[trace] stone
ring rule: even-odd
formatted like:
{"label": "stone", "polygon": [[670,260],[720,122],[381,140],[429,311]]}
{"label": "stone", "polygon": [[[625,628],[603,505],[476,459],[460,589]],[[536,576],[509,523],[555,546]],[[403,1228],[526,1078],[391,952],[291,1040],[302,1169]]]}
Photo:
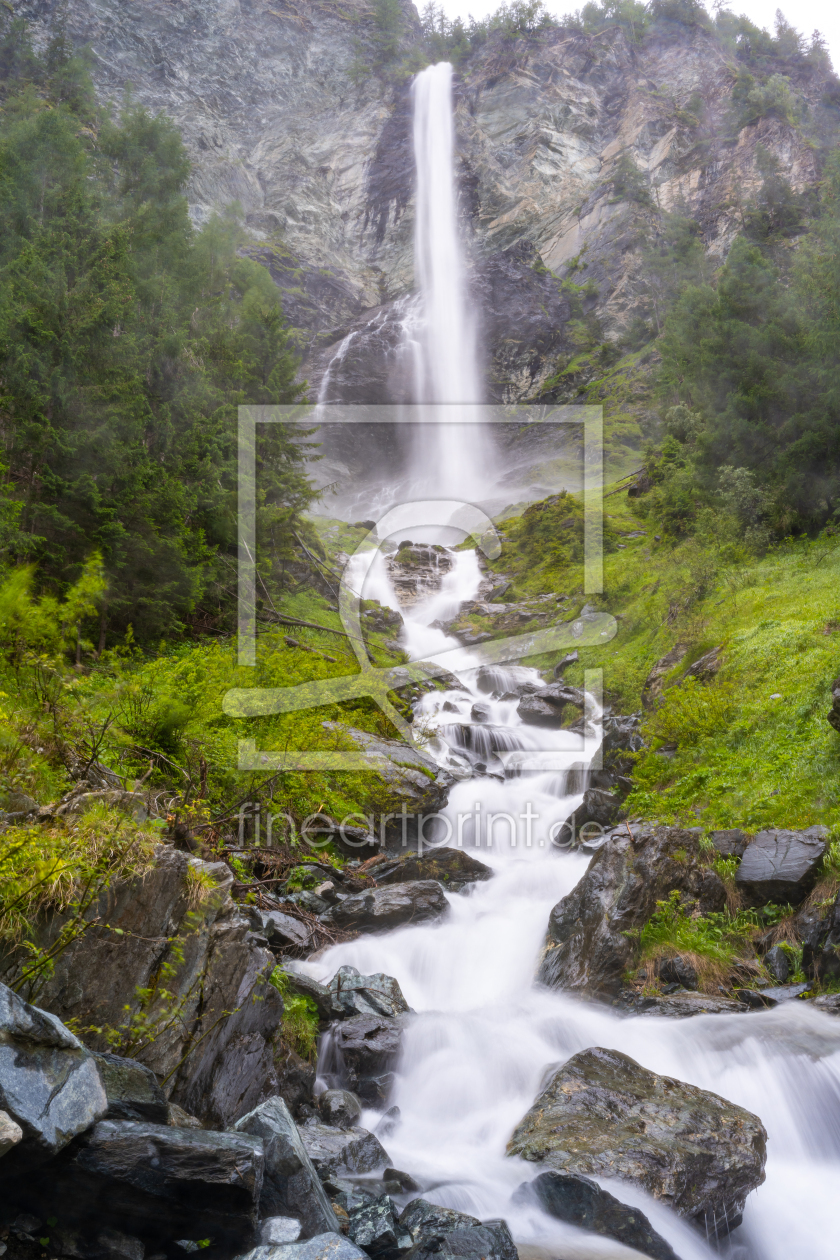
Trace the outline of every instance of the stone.
{"label": "stone", "polygon": [[803,831],[760,831],[747,847],[736,875],[736,885],[749,904],[757,906],[773,902],[781,904],[799,904],[813,887],[826,847],[827,828],[816,826]]}
{"label": "stone", "polygon": [[291,992],[312,998],[317,1009],[320,1021],[328,1023],[333,1019],[339,1017],[333,1006],[333,996],[329,987],[320,983],[301,971],[294,970],[288,959],[280,964],[287,978]]}
{"label": "stone", "polygon": [[750,839],[748,835],[739,829],[728,829],[724,830],[712,831],[709,837],[714,847],[721,856],[742,858]]}
{"label": "stone", "polygon": [[389,1156],[376,1137],[365,1129],[358,1127],[343,1129],[323,1124],[315,1120],[310,1120],[299,1127],[301,1140],[319,1176],[323,1180],[327,1177],[367,1174],[388,1166],[391,1162]]}
{"label": "stone", "polygon": [[411,1234],[398,1223],[398,1213],[389,1195],[383,1195],[349,1213],[348,1237],[374,1260],[390,1260],[410,1250],[414,1241]]}
{"label": "stone", "polygon": [[659,979],[665,984],[677,984],[689,990],[696,990],[698,986],[698,980],[697,973],[693,965],[687,960],[679,956],[661,960],[658,967]]}
{"label": "stone", "polygon": [[330,1089],[323,1092],[318,1099],[318,1109],[325,1124],[344,1129],[353,1128],[361,1116],[362,1107],[358,1097],[350,1091],[339,1089]]}
{"label": "stone", "polygon": [[789,955],[779,944],[771,947],[764,956],[763,961],[765,967],[777,984],[782,985],[787,981],[791,971],[791,961]]}
{"label": "stone", "polygon": [[586,872],[576,887],[554,907],[550,916],[546,946],[537,979],[545,985],[605,997],[617,997],[622,987],[624,973],[634,965],[634,944],[628,933],[643,927],[656,910],[657,901],[666,900],[674,889],[679,892],[686,907],[694,906],[703,914],[723,910],[726,894],[722,880],[703,862],[697,832],[671,827],[636,823],[621,826],[592,857]]}
{"label": "stone", "polygon": [[392,1017],[407,1012],[409,1008],[398,983],[394,978],[380,973],[364,977],[351,965],[342,966],[331,981],[329,987],[332,1000],[332,1010],[334,1018],[343,1019],[359,1015]]}
{"label": "stone", "polygon": [[0,1110],[0,1159],[23,1139],[23,1131],[19,1124],[5,1111]]}
{"label": "stone", "polygon": [[341,1236],[339,1232],[330,1232],[315,1236],[303,1242],[280,1244],[260,1245],[236,1260],[368,1260],[366,1254],[350,1240]]}
{"label": "stone", "polygon": [[266,1101],[235,1123],[234,1132],[250,1135],[261,1142],[264,1155],[264,1173],[258,1207],[260,1216],[264,1218],[279,1216],[299,1218],[304,1238],[339,1231],[337,1219],[299,1131],[283,1099],[276,1097]]}
{"label": "stone", "polygon": [[299,920],[278,910],[273,910],[263,914],[263,930],[267,939],[272,947],[290,947],[309,951],[312,947],[311,934],[307,927]]}
{"label": "stone", "polygon": [[[585,843],[591,844],[595,839],[600,839],[605,830],[610,830],[622,815],[621,798],[615,795],[613,791],[599,786],[586,787],[582,801],[558,830],[555,842],[559,848],[573,848]],[[586,824],[597,824],[588,829]]]}
{"label": "stone", "polygon": [[[0,1108],[9,1118],[9,1123],[21,1131],[21,1139],[9,1142],[0,1167],[0,1179],[16,1176],[54,1157],[78,1135],[90,1128],[106,1112],[108,1100],[99,1075],[95,1058],[56,1016],[29,1004],[4,985],[0,984]],[[7,1127],[8,1139],[14,1136],[15,1128]]]}
{"label": "stone", "polygon": [[537,1202],[545,1212],[557,1219],[581,1229],[611,1238],[655,1260],[678,1260],[672,1248],[652,1227],[642,1212],[623,1203],[588,1177],[555,1171],[547,1171],[521,1187],[516,1196],[516,1202]]}
{"label": "stone", "polygon": [[457,892],[473,883],[491,879],[492,869],[462,849],[442,847],[425,850],[422,854],[411,852],[387,860],[371,870],[371,874],[377,886],[416,881],[435,880],[442,884],[448,892]]}
{"label": "stone", "polygon": [[304,1059],[283,1039],[275,1045],[274,1062],[279,1096],[285,1101],[291,1114],[296,1117],[312,1105],[316,1075],[314,1063]]}
{"label": "stone", "polygon": [[560,680],[566,668],[578,661],[579,655],[576,649],[570,653],[568,653],[554,666],[553,673],[554,678]]}
{"label": "stone", "polygon": [[[799,935],[803,942],[802,963],[803,971],[808,977],[821,983],[832,982],[840,979],[840,892],[824,917],[819,917],[814,910],[807,917],[810,922],[799,922]],[[799,920],[804,918],[800,912]]]}
{"label": "stone", "polygon": [[191,1115],[176,1104],[169,1103],[167,1109],[167,1123],[171,1126],[176,1128],[197,1129],[203,1129],[203,1125],[197,1117]]}
{"label": "stone", "polygon": [[481,1223],[478,1219],[450,1208],[441,1207],[418,1197],[404,1209],[399,1221],[401,1228],[408,1231],[416,1243],[421,1239],[451,1232],[457,1229],[476,1227]]}
{"label": "stone", "polygon": [[393,1073],[399,1054],[407,1016],[393,1018],[358,1016],[340,1023],[333,1028],[333,1043],[336,1054],[341,1064],[346,1084],[369,1106],[379,1106],[385,1104],[392,1085]]}
{"label": "stone", "polygon": [[739,1222],[747,1194],[763,1182],[767,1135],[758,1117],[708,1091],[651,1072],[620,1052],[592,1047],[571,1057],[551,1078],[508,1142],[508,1154],[542,1163],[561,1172],[623,1178],[637,1184],[682,1216],[695,1221],[704,1231],[715,1222],[726,1221],[731,1229]]}
{"label": "stone", "polygon": [[781,1003],[797,999],[810,992],[811,987],[809,983],[783,985],[762,987],[758,992],[767,1005],[774,1006]]}
{"label": "stone", "polygon": [[15,1198],[32,1211],[42,1206],[65,1226],[86,1230],[94,1220],[99,1228],[110,1228],[138,1236],[146,1243],[169,1244],[173,1238],[200,1239],[212,1236],[217,1245],[233,1250],[253,1243],[254,1222],[263,1176],[263,1144],[249,1135],[188,1130],[141,1122],[102,1120],[47,1166],[13,1184]]}
{"label": "stone", "polygon": [[404,924],[433,921],[442,917],[448,910],[448,902],[440,884],[432,880],[421,880],[371,889],[349,896],[322,916],[323,923],[347,930],[356,930],[372,932],[387,931]]}
{"label": "stone", "polygon": [[681,1019],[697,1015],[726,1014],[743,1014],[750,1008],[746,1003],[721,996],[708,995],[694,992],[678,992],[672,994],[653,997],[634,996],[629,1004],[633,1012],[650,1016]]}
{"label": "stone", "polygon": [[302,1228],[301,1222],[294,1217],[274,1216],[261,1220],[259,1228],[259,1241],[262,1246],[272,1246],[297,1242],[301,1236]]}
{"label": "stone", "polygon": [[405,1254],[413,1260],[431,1260],[433,1256],[445,1260],[459,1256],[465,1260],[519,1260],[516,1248],[506,1222],[499,1220],[488,1220],[478,1225],[460,1228],[440,1234],[421,1236],[412,1249]]}
{"label": "stone", "polygon": [[688,650],[687,645],[677,644],[652,667],[642,688],[641,697],[643,708],[648,710],[656,707],[662,696],[663,685],[665,677],[679,666],[685,658]]}
{"label": "stone", "polygon": [[816,1009],[824,1013],[835,1016],[840,1016],[840,993],[821,995],[814,999],[810,1000],[810,1004]]}
{"label": "stone", "polygon": [[134,1120],[160,1124],[171,1124],[168,1102],[151,1069],[138,1061],[108,1053],[96,1055],[97,1067],[107,1099],[107,1109],[103,1118],[109,1120]]}
{"label": "stone", "polygon": [[481,703],[476,703],[472,705],[470,712],[470,720],[475,723],[485,724],[491,721],[492,717],[492,713],[489,705]]}
{"label": "stone", "polygon": [[567,686],[559,682],[555,682],[531,694],[523,696],[518,705],[517,712],[522,721],[529,725],[557,728],[563,725],[565,709],[570,706],[583,710],[586,703],[585,693],[580,689]]}

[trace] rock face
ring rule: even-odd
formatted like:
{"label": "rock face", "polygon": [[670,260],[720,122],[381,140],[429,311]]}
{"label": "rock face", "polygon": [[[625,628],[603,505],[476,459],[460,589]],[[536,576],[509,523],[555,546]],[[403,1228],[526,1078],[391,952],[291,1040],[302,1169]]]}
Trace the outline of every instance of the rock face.
{"label": "rock face", "polygon": [[366,1254],[351,1241],[337,1233],[323,1233],[303,1243],[295,1243],[264,1245],[255,1248],[236,1260],[366,1260]]}
{"label": "rock face", "polygon": [[432,1260],[432,1257],[448,1258],[460,1257],[464,1260],[518,1260],[518,1252],[506,1223],[502,1220],[490,1220],[477,1225],[459,1228],[445,1233],[421,1237],[408,1254],[412,1260]]}
{"label": "rock face", "polygon": [[335,1018],[346,1019],[358,1016],[380,1016],[393,1017],[406,1012],[410,1009],[395,978],[379,973],[369,976],[363,976],[353,966],[346,965],[340,968],[330,983],[329,989],[332,999],[332,1009]]}
{"label": "rock face", "polygon": [[702,914],[718,911],[725,905],[725,888],[715,871],[702,864],[697,833],[674,827],[634,824],[615,831],[593,857],[581,882],[551,911],[545,952],[537,978],[549,987],[589,992],[604,997],[618,995],[623,974],[632,963],[634,947],[626,932],[642,927],[656,910],[657,900],[666,900],[673,889],[681,892],[684,904],[693,901]]}
{"label": "rock face", "polygon": [[585,694],[580,689],[566,686],[558,681],[520,699],[517,711],[522,721],[529,725],[556,728],[564,725],[564,716],[570,706],[582,710],[585,706]]}
{"label": "rock face", "polygon": [[398,926],[435,920],[443,916],[449,908],[441,885],[433,880],[422,880],[369,890],[348,896],[322,916],[324,922],[343,929],[352,929],[371,932],[386,931]]}
{"label": "rock face", "polygon": [[388,885],[413,881],[436,880],[450,892],[457,892],[472,883],[487,880],[493,875],[490,868],[463,850],[443,847],[427,850],[421,855],[413,852],[379,863],[371,868],[370,873],[377,885]]}
{"label": "rock face", "polygon": [[612,1238],[656,1260],[678,1260],[673,1249],[652,1227],[643,1213],[624,1204],[589,1178],[579,1175],[549,1171],[541,1174],[532,1182],[522,1186],[517,1193],[518,1200],[524,1202],[535,1201],[548,1213],[558,1219],[582,1229]]}
{"label": "rock face", "polygon": [[109,1120],[131,1120],[162,1124],[169,1124],[169,1105],[154,1073],[146,1066],[136,1061],[111,1054],[97,1055],[97,1066],[107,1100],[107,1110],[103,1118]]}
{"label": "rock face", "polygon": [[322,1181],[329,1177],[367,1174],[388,1166],[391,1162],[389,1156],[375,1136],[363,1128],[357,1127],[346,1129],[335,1128],[312,1119],[299,1127],[301,1140]]}
{"label": "rock face", "polygon": [[[284,1010],[279,993],[267,982],[276,960],[255,935],[231,898],[233,875],[224,863],[205,863],[170,848],[162,848],[149,874],[111,886],[95,909],[105,927],[93,927],[58,958],[55,971],[39,999],[63,1020],[74,1018],[84,1025],[120,1027],[138,988],[154,990],[162,967],[172,966],[174,973],[163,985],[175,998],[158,1000],[147,1013],[170,1026],[138,1055],[161,1078],[171,1077],[166,1087],[167,1097],[212,1126],[224,1128],[262,1100],[279,1092],[272,1047]],[[209,886],[197,905],[194,892],[196,876]],[[92,1048],[108,1051],[109,1041],[92,1036]],[[166,1018],[167,1009],[178,1006],[178,1018]],[[55,920],[47,931],[56,933],[61,925]]]}
{"label": "rock face", "polygon": [[0,1108],[6,1117],[4,1131],[8,1145],[0,1167],[0,1179],[15,1176],[52,1158],[105,1113],[109,1102],[98,1071],[96,1059],[56,1017],[25,1002],[4,985],[0,985]]}
{"label": "rock face", "polygon": [[326,1232],[338,1232],[338,1221],[295,1124],[283,1100],[275,1096],[235,1123],[235,1132],[249,1135],[261,1142],[264,1155],[263,1181],[258,1203],[259,1217],[295,1217],[300,1220],[304,1236],[308,1237]]}
{"label": "rock face", "polygon": [[826,917],[814,923],[804,939],[802,965],[806,975],[821,982],[840,980],[840,894],[838,894]]}
{"label": "rock face", "polygon": [[398,1058],[405,1026],[405,1017],[392,1018],[359,1016],[345,1021],[334,1027],[332,1045],[345,1084],[369,1106],[378,1106],[386,1101],[393,1085],[393,1069]]}
{"label": "rock face", "polygon": [[561,1172],[625,1178],[641,1186],[683,1216],[692,1219],[713,1234],[726,1222],[729,1229],[739,1223],[747,1194],[763,1182],[767,1135],[759,1118],[710,1092],[650,1072],[619,1052],[594,1047],[574,1055],[554,1075],[516,1129],[508,1145],[508,1153],[545,1164]]}
{"label": "rock face", "polygon": [[444,576],[452,569],[454,561],[450,552],[441,545],[403,543],[387,562],[387,568],[401,607],[410,607],[417,602],[426,598],[434,591],[439,590]]}
{"label": "rock face", "polygon": [[816,826],[803,831],[760,831],[746,848],[736,875],[737,886],[751,905],[762,905],[770,902],[797,904],[803,900],[816,880],[819,865],[825,853],[828,828]]}
{"label": "rock face", "polygon": [[421,1198],[412,1201],[405,1209],[400,1218],[400,1225],[410,1233],[415,1242],[425,1238],[459,1229],[475,1227],[481,1223],[477,1219],[449,1208],[440,1207]]}
{"label": "rock face", "polygon": [[413,1242],[412,1236],[399,1223],[399,1213],[389,1196],[383,1195],[350,1213],[348,1236],[374,1260],[392,1260],[411,1249]]}

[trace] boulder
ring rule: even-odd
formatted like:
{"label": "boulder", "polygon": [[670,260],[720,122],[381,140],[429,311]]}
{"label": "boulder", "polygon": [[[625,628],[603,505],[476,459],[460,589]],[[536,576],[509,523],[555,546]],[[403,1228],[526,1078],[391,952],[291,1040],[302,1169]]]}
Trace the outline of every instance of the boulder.
{"label": "boulder", "polygon": [[349,1213],[348,1237],[358,1246],[362,1248],[372,1260],[392,1260],[410,1250],[414,1242],[412,1236],[399,1222],[397,1210],[389,1195],[383,1195]]}
{"label": "boulder", "polygon": [[[618,819],[622,817],[621,796],[616,796],[611,789],[594,785],[586,788],[582,801],[570,815],[556,833],[555,844],[560,848],[570,848],[577,847],[583,843],[601,840],[604,832],[614,827]],[[598,824],[584,832],[586,824]]]}
{"label": "boulder", "polygon": [[330,1089],[323,1092],[318,1099],[318,1109],[324,1123],[330,1126],[345,1129],[352,1128],[360,1118],[362,1109],[361,1104],[357,1096],[350,1091],[341,1089]]}
{"label": "boulder", "polygon": [[438,919],[449,909],[446,897],[440,884],[431,879],[376,888],[348,896],[322,916],[323,923],[345,930],[357,930],[370,932],[385,931],[410,923],[426,922]]}
{"label": "boulder", "polygon": [[696,990],[698,986],[698,979],[696,970],[690,961],[680,956],[675,956],[668,958],[662,959],[658,966],[658,975],[663,984],[677,984],[688,990]]}
{"label": "boulder", "polygon": [[365,1129],[356,1126],[345,1129],[324,1124],[313,1119],[300,1126],[298,1130],[303,1144],[318,1174],[322,1181],[328,1177],[366,1174],[388,1166],[392,1161],[378,1139]]}
{"label": "boulder", "polygon": [[366,1254],[350,1240],[341,1236],[337,1231],[316,1236],[304,1242],[264,1245],[255,1248],[244,1255],[237,1257],[237,1260],[367,1260]]}
{"label": "boulder", "polygon": [[806,976],[821,983],[830,983],[840,979],[840,893],[823,916],[817,908],[801,913],[797,916],[797,926],[800,938],[803,942],[802,967]]}
{"label": "boulder", "polygon": [[302,1226],[300,1221],[292,1217],[276,1216],[261,1220],[259,1228],[259,1241],[262,1246],[273,1246],[296,1242],[301,1238]]}
{"label": "boulder", "polygon": [[423,1238],[446,1233],[459,1229],[475,1227],[481,1223],[478,1219],[452,1209],[438,1206],[419,1197],[409,1203],[402,1213],[399,1223],[402,1229],[406,1230],[416,1242]]}
{"label": "boulder", "polygon": [[[56,1016],[29,1004],[4,985],[0,984],[0,1110],[9,1118],[5,1130],[8,1143],[0,1168],[0,1179],[15,1176],[54,1157],[78,1135],[86,1131],[107,1111],[108,1099],[97,1069],[96,1059]],[[17,1128],[22,1137],[12,1141]]]}
{"label": "boulder", "polygon": [[815,826],[803,831],[760,831],[746,848],[736,875],[736,885],[749,904],[759,906],[769,902],[797,904],[803,900],[816,881],[819,866],[825,853],[828,828]]}
{"label": "boulder", "polygon": [[581,710],[585,708],[586,700],[585,693],[580,689],[567,686],[559,682],[555,682],[530,694],[523,696],[518,705],[517,712],[521,720],[528,725],[557,728],[563,725],[565,710],[570,706]]}
{"label": "boulder", "polygon": [[413,1260],[430,1260],[434,1257],[443,1260],[458,1257],[464,1260],[518,1260],[518,1253],[506,1223],[501,1220],[489,1220],[480,1224],[428,1236],[421,1236],[412,1249],[405,1254]]}
{"label": "boulder", "polygon": [[768,972],[779,985],[784,985],[788,979],[792,969],[791,960],[788,954],[780,944],[771,947],[764,956],[763,963]]}
{"label": "boulder", "polygon": [[90,1224],[129,1232],[148,1243],[170,1245],[174,1238],[196,1241],[211,1236],[220,1247],[230,1250],[252,1245],[263,1174],[263,1153],[261,1141],[244,1134],[197,1131],[132,1121],[100,1121],[49,1165],[12,1185],[11,1196],[29,1210],[59,1217],[63,1225],[87,1230]]}
{"label": "boulder", "polygon": [[[633,1013],[670,1018],[687,1018],[695,1015],[724,1014],[743,1014],[750,1008],[743,1002],[720,996],[712,996],[694,992],[678,992],[672,994],[653,997],[635,996],[630,1000],[629,1007]],[[628,1005],[623,1002],[622,1006],[628,1010]]]}
{"label": "boulder", "polygon": [[356,968],[346,965],[341,967],[331,981],[329,986],[332,1003],[333,1017],[339,1019],[351,1018],[359,1015],[393,1017],[408,1011],[408,1005],[395,978],[379,973],[367,976],[360,974]]}
{"label": "boulder", "polygon": [[312,947],[311,933],[304,923],[290,915],[277,910],[272,910],[261,915],[263,931],[272,948],[295,948],[309,951]]}
{"label": "boulder", "polygon": [[816,1009],[829,1015],[840,1016],[840,993],[835,993],[818,996],[809,1003]]}
{"label": "boulder", "polygon": [[462,849],[442,847],[427,850],[420,854],[411,852],[389,859],[373,867],[370,873],[377,885],[387,885],[415,881],[437,880],[450,892],[456,892],[473,883],[490,879],[492,875],[492,869]]}
{"label": "boulder", "polygon": [[703,682],[709,681],[715,677],[719,671],[723,662],[721,656],[721,646],[712,649],[690,664],[684,673],[683,678],[691,677]]}
{"label": "boulder", "polygon": [[551,912],[545,950],[538,974],[539,981],[548,986],[615,998],[620,992],[625,971],[634,964],[634,943],[628,934],[642,927],[655,912],[657,901],[666,900],[673,889],[680,892],[685,906],[694,905],[702,914],[723,910],[726,896],[724,885],[713,869],[703,864],[698,833],[677,827],[635,824],[616,830],[592,857],[583,879]]}
{"label": "boulder", "polygon": [[358,1016],[340,1023],[332,1029],[333,1046],[345,1084],[369,1106],[378,1106],[385,1103],[393,1082],[393,1072],[400,1050],[407,1016],[394,1018]]}
{"label": "boulder", "polygon": [[275,1044],[274,1062],[278,1094],[284,1100],[292,1115],[297,1116],[301,1110],[312,1105],[316,1077],[315,1064],[304,1059],[290,1046],[283,1039]]}
{"label": "boulder", "polygon": [[264,1154],[264,1166],[262,1186],[259,1198],[259,1216],[264,1217],[285,1216],[299,1218],[304,1237],[339,1231],[338,1221],[304,1143],[284,1101],[276,1097],[266,1101],[236,1123],[233,1130],[261,1141]]}
{"label": "boulder", "polygon": [[106,1053],[96,1055],[97,1068],[107,1099],[107,1110],[103,1118],[109,1120],[133,1120],[159,1124],[169,1124],[169,1105],[152,1069],[135,1060]]}
{"label": "boulder", "polygon": [[0,1158],[5,1155],[15,1146],[23,1140],[23,1130],[6,1111],[0,1111]]}
{"label": "boulder", "polygon": [[589,1178],[576,1174],[548,1171],[521,1187],[516,1196],[516,1202],[536,1202],[549,1215],[581,1229],[611,1238],[655,1260],[678,1260],[672,1248],[652,1227],[646,1216],[637,1209],[624,1204]]}
{"label": "boulder", "polygon": [[721,856],[742,858],[746,848],[750,841],[750,837],[740,829],[725,829],[711,832],[709,837],[714,847]]}
{"label": "boulder", "polygon": [[620,1052],[592,1047],[571,1057],[551,1078],[508,1142],[508,1152],[567,1173],[623,1178],[637,1184],[682,1216],[713,1232],[722,1221],[731,1229],[739,1223],[747,1194],[763,1182],[767,1134],[758,1117],[708,1091],[651,1072]]}

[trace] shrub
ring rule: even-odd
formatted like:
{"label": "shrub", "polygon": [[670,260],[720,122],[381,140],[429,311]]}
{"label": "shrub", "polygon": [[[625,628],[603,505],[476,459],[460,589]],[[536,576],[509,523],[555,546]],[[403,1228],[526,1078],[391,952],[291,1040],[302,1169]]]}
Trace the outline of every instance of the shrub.
{"label": "shrub", "polygon": [[289,976],[281,967],[275,967],[270,977],[270,982],[282,996],[284,1004],[284,1012],[282,1024],[283,1036],[292,1049],[303,1058],[310,1061],[314,1059],[316,1050],[319,1024],[318,1012],[313,1000],[307,996],[293,993]]}

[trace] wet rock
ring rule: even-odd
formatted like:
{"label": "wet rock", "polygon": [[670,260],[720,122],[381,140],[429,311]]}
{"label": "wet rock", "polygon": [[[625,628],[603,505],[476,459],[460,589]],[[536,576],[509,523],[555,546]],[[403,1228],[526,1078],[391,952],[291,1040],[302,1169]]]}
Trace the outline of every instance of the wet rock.
{"label": "wet rock", "polygon": [[150,1068],[134,1060],[111,1054],[98,1054],[96,1058],[98,1070],[107,1099],[107,1110],[103,1118],[109,1120],[133,1120],[161,1124],[170,1124],[169,1105],[155,1075]]}
{"label": "wet rock", "polygon": [[563,725],[565,712],[570,706],[583,711],[585,707],[585,694],[581,689],[575,688],[556,682],[522,698],[517,708],[517,712],[522,721],[529,725],[557,728]]}
{"label": "wet rock", "polygon": [[410,607],[440,588],[444,577],[454,566],[454,557],[444,546],[432,544],[414,544],[404,541],[387,562],[388,571],[401,607]]}
{"label": "wet rock", "polygon": [[421,854],[411,852],[385,861],[372,869],[371,874],[378,885],[437,879],[449,892],[457,892],[472,883],[492,878],[492,869],[462,849],[443,847],[427,850]]}
{"label": "wet rock", "polygon": [[167,1123],[171,1126],[176,1128],[197,1129],[203,1129],[203,1125],[197,1117],[191,1115],[176,1104],[169,1103],[167,1109]]}
{"label": "wet rock", "polygon": [[0,1158],[5,1155],[23,1139],[23,1130],[11,1116],[5,1111],[0,1111]]}
{"label": "wet rock", "polygon": [[468,1260],[518,1260],[518,1253],[506,1223],[501,1220],[490,1220],[478,1225],[429,1236],[422,1236],[407,1255],[413,1260],[429,1260],[433,1257],[439,1257],[443,1260],[458,1257]]}
{"label": "wet rock", "polygon": [[470,721],[477,723],[486,723],[492,721],[492,714],[489,706],[485,704],[476,703],[472,705],[470,712]]}
{"label": "wet rock", "polygon": [[713,996],[692,992],[679,992],[668,995],[646,997],[634,994],[631,998],[621,1003],[623,1009],[631,1009],[634,1013],[669,1018],[685,1018],[697,1015],[726,1014],[743,1014],[750,1008],[746,1003],[721,996]]}
{"label": "wet rock", "polygon": [[278,1094],[285,1102],[293,1116],[298,1116],[302,1110],[312,1104],[315,1081],[315,1066],[304,1059],[286,1043],[282,1042],[275,1046],[274,1064],[277,1081]]}
{"label": "wet rock", "polygon": [[686,906],[693,905],[703,914],[723,910],[726,890],[717,874],[702,862],[698,833],[677,827],[631,824],[618,829],[594,855],[582,880],[551,912],[545,951],[537,977],[544,985],[608,997],[618,996],[624,973],[633,965],[634,947],[628,932],[642,927],[656,910],[657,901],[666,900],[672,891],[679,891]]}
{"label": "wet rock", "polygon": [[554,667],[553,672],[554,678],[559,680],[567,668],[578,661],[579,657],[579,653],[575,650],[564,657]]}
{"label": "wet rock", "polygon": [[301,1222],[293,1217],[275,1216],[261,1220],[259,1228],[259,1243],[264,1246],[273,1246],[296,1242],[300,1239],[302,1230]]}
{"label": "wet rock", "polygon": [[663,959],[660,963],[658,969],[659,979],[665,984],[677,984],[689,990],[696,990],[698,985],[697,973],[693,965],[686,959],[677,956],[671,958]]}
{"label": "wet rock", "polygon": [[342,966],[331,981],[329,988],[332,1001],[333,1017],[339,1019],[351,1018],[358,1015],[394,1017],[409,1010],[397,980],[382,973],[363,977],[353,966]]}
{"label": "wet rock", "polygon": [[372,889],[349,896],[322,916],[324,923],[344,929],[373,932],[386,931],[405,924],[433,921],[443,916],[449,908],[443,889],[437,881],[421,880]]}
{"label": "wet rock", "polygon": [[386,1102],[393,1083],[393,1071],[399,1054],[407,1016],[393,1018],[360,1016],[341,1022],[333,1028],[333,1042],[336,1054],[342,1066],[346,1084],[369,1106],[378,1106]]}
{"label": "wet rock", "polygon": [[350,1240],[337,1232],[330,1232],[313,1237],[305,1242],[265,1245],[259,1246],[236,1260],[367,1260],[366,1254]]}
{"label": "wet rock", "polygon": [[811,985],[807,983],[794,984],[764,987],[758,991],[761,997],[767,1005],[775,1006],[781,1003],[797,999],[810,991]]}
{"label": "wet rock", "polygon": [[576,847],[585,841],[600,840],[604,832],[610,830],[622,815],[621,796],[602,786],[591,786],[586,788],[581,804],[576,808],[558,831],[556,838],[557,846],[563,848]]}
{"label": "wet rock", "polygon": [[751,838],[740,829],[728,829],[711,832],[709,837],[717,852],[725,857],[735,856],[741,859]]}
{"label": "wet rock", "polygon": [[653,665],[642,688],[641,697],[643,707],[649,710],[656,706],[661,697],[665,677],[674,670],[684,659],[688,650],[687,645],[678,644]]}
{"label": "wet rock", "polygon": [[[383,1184],[389,1194],[418,1192],[420,1188],[411,1175],[400,1170],[392,1168],[387,1168],[383,1171],[382,1178]],[[388,1189],[389,1185],[396,1188]]]}
{"label": "wet rock", "polygon": [[419,1198],[409,1203],[400,1217],[399,1225],[410,1233],[415,1242],[428,1237],[451,1232],[457,1229],[470,1228],[480,1225],[480,1221],[476,1218],[449,1208],[442,1207]]}
{"label": "wet rock", "polygon": [[342,1129],[348,1129],[354,1127],[361,1116],[362,1107],[358,1097],[350,1091],[338,1089],[329,1089],[319,1096],[318,1103],[318,1109],[325,1124]]}
{"label": "wet rock", "polygon": [[803,915],[798,916],[799,920],[800,935],[803,942],[802,964],[805,974],[821,983],[832,982],[840,979],[840,894],[838,894],[825,917],[821,919],[814,910],[807,917],[808,923],[801,922]]}
{"label": "wet rock", "polygon": [[763,1182],[767,1135],[759,1118],[714,1094],[651,1072],[617,1051],[592,1048],[572,1056],[552,1077],[508,1142],[508,1154],[543,1163],[562,1172],[625,1178],[639,1185],[681,1215],[695,1221],[704,1229],[724,1220],[730,1229],[739,1223],[747,1193]]}
{"label": "wet rock", "polygon": [[775,945],[768,950],[763,959],[764,966],[779,985],[785,985],[791,972],[791,961],[788,954],[781,945]]}
{"label": "wet rock", "polygon": [[809,1003],[816,1009],[824,1013],[836,1016],[840,1016],[840,993],[820,995]]}
{"label": "wet rock", "polygon": [[285,1216],[299,1218],[305,1237],[339,1230],[338,1223],[301,1135],[282,1099],[272,1097],[237,1122],[234,1132],[247,1134],[261,1142],[264,1155],[264,1171],[259,1203],[260,1217]]}
{"label": "wet rock", "polygon": [[819,866],[825,852],[828,828],[817,826],[803,831],[760,831],[747,847],[736,875],[736,885],[750,905],[758,906],[771,902],[797,904],[803,900],[816,880]]}
{"label": "wet rock", "polygon": [[30,1211],[42,1207],[68,1226],[85,1229],[95,1220],[98,1227],[112,1228],[168,1245],[173,1238],[213,1238],[221,1247],[233,1249],[251,1245],[263,1174],[263,1149],[258,1139],[242,1134],[194,1131],[131,1121],[101,1121],[57,1158],[23,1183],[15,1183],[13,1192]]}
{"label": "wet rock", "polygon": [[398,1223],[398,1214],[393,1202],[388,1195],[384,1195],[350,1213],[348,1234],[349,1238],[366,1252],[374,1260],[391,1260],[412,1248],[413,1240],[411,1234]]}
{"label": "wet rock", "polygon": [[108,1103],[94,1057],[57,1017],[27,1003],[10,989],[0,983],[0,1109],[9,1117],[8,1138],[14,1137],[14,1125],[21,1130],[21,1139],[10,1143],[0,1165],[0,1179],[15,1176],[52,1158],[79,1134],[87,1130],[105,1113]]}
{"label": "wet rock", "polygon": [[304,950],[312,949],[311,933],[303,923],[289,915],[277,910],[272,910],[261,915],[263,931],[270,945],[274,948],[291,947]]}
{"label": "wet rock", "polygon": [[549,1171],[541,1174],[531,1182],[520,1187],[515,1199],[522,1203],[536,1202],[551,1216],[581,1229],[611,1238],[655,1260],[678,1260],[670,1245],[652,1227],[646,1216],[637,1209],[624,1204],[589,1178],[580,1175]]}
{"label": "wet rock", "polygon": [[366,1174],[388,1166],[391,1162],[387,1153],[375,1136],[363,1128],[340,1129],[311,1119],[298,1128],[301,1140],[320,1178]]}
{"label": "wet rock", "polygon": [[287,961],[282,966],[292,992],[312,999],[317,1009],[320,1021],[327,1023],[338,1016],[333,1008],[333,996],[329,987],[320,983],[304,973],[293,969],[293,965]]}

